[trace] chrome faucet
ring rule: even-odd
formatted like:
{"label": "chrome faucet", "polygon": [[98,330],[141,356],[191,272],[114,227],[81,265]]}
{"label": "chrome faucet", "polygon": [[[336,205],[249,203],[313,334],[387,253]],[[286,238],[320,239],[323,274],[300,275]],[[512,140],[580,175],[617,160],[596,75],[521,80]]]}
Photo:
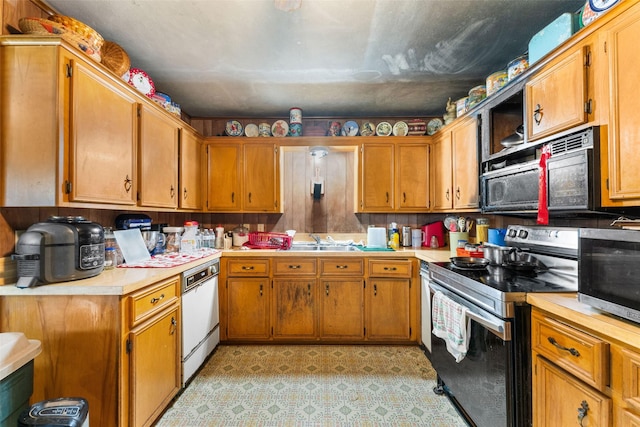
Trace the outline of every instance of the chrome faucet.
{"label": "chrome faucet", "polygon": [[318,236],[312,233],[308,235],[313,238],[316,242],[317,244],[321,244],[321,238]]}

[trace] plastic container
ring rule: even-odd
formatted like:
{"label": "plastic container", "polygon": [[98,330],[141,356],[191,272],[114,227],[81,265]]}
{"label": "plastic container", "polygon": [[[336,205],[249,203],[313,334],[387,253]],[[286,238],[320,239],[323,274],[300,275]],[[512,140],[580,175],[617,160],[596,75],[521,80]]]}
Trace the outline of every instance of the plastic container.
{"label": "plastic container", "polygon": [[174,253],[180,251],[180,246],[181,234],[184,228],[180,227],[164,227],[163,231],[166,235],[166,247],[165,251],[168,253]]}
{"label": "plastic container", "polygon": [[104,269],[106,270],[115,268],[118,265],[117,260],[117,256],[116,251],[114,247],[106,247],[105,250]]}
{"label": "plastic container", "polygon": [[486,218],[478,218],[476,225],[476,240],[475,238],[476,243],[484,243],[488,242],[488,238],[489,220]]}
{"label": "plastic container", "polygon": [[218,249],[223,249],[224,247],[224,227],[223,227],[219,225],[219,226],[215,228],[215,248]]}
{"label": "plastic container", "polygon": [[180,242],[180,253],[193,253],[197,251],[198,247],[197,239],[198,229],[198,225],[199,225],[197,221],[185,221],[184,226],[184,232],[181,237]]}

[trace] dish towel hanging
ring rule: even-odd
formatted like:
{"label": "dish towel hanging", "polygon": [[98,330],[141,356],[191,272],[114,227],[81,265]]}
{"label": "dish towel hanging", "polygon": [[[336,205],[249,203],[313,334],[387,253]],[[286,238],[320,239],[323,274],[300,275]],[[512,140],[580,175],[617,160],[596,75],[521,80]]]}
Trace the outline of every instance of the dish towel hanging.
{"label": "dish towel hanging", "polygon": [[432,311],[433,333],[444,340],[448,351],[455,359],[458,363],[463,360],[467,353],[469,345],[470,331],[469,333],[470,322],[467,318],[467,308],[457,303],[446,296],[442,292],[438,291],[434,295],[432,305]]}

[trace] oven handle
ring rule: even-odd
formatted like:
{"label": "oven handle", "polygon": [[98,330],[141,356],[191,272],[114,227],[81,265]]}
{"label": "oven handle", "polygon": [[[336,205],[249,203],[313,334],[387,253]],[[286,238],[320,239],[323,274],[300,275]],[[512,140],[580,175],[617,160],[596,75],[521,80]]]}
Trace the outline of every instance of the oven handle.
{"label": "oven handle", "polygon": [[511,341],[511,324],[496,317],[478,307],[469,305],[469,303],[465,303],[462,299],[442,286],[437,284],[432,281],[429,285],[433,293],[439,291],[451,299],[467,308],[467,317],[475,321],[488,329],[492,333],[500,338],[504,341]]}

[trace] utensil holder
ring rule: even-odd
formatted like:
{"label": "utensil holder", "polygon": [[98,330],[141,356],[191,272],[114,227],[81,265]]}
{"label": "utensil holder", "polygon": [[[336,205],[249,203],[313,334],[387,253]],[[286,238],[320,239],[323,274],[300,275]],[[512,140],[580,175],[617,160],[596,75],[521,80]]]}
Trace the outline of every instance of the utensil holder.
{"label": "utensil holder", "polygon": [[449,232],[450,255],[452,257],[457,257],[457,252],[458,242],[461,241],[468,242],[469,236],[468,232]]}

